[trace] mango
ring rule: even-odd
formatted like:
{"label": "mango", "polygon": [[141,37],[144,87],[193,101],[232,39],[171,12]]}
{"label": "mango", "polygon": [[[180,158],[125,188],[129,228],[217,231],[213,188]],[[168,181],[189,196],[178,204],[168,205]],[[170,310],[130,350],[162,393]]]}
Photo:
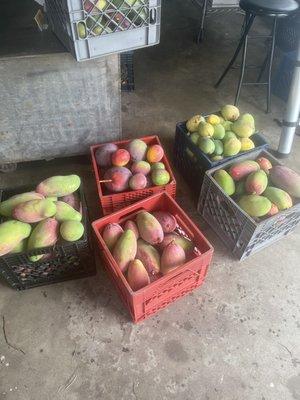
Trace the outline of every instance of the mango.
{"label": "mango", "polygon": [[21,241],[10,251],[10,254],[17,254],[15,253],[25,252],[27,249],[27,239],[25,239]]}
{"label": "mango", "polygon": [[109,180],[112,182],[107,182],[104,184],[105,186],[109,191],[117,193],[120,192],[127,190],[129,186],[129,181],[132,175],[131,171],[128,168],[124,167],[112,167],[105,172],[103,180]]}
{"label": "mango", "polygon": [[219,185],[224,191],[224,192],[230,196],[234,194],[235,192],[235,185],[234,181],[230,175],[229,176],[228,172],[223,169],[220,169],[214,173],[214,178]]}
{"label": "mango", "polygon": [[256,160],[256,161],[259,165],[261,169],[265,171],[268,175],[269,174],[269,170],[272,168],[272,164],[271,163],[268,159],[264,157],[261,157]]}
{"label": "mango", "polygon": [[203,153],[208,154],[213,154],[215,150],[215,144],[213,140],[209,138],[206,138],[202,137],[199,139],[198,146],[203,152]]}
{"label": "mango", "polygon": [[197,144],[199,140],[200,136],[199,133],[192,133],[190,136],[190,140],[195,144]]}
{"label": "mango", "polygon": [[277,206],[273,203],[272,202],[271,208],[267,215],[267,216],[271,216],[275,215],[279,213],[279,210]]}
{"label": "mango", "polygon": [[41,194],[46,197],[53,196],[60,197],[65,196],[77,191],[80,186],[81,182],[79,175],[69,175],[67,176],[54,176],[43,181],[36,187],[36,192]]}
{"label": "mango", "polygon": [[131,220],[129,220],[125,222],[124,226],[124,230],[131,229],[134,233],[136,237],[136,239],[138,239],[140,235],[139,234],[138,228],[135,222]]}
{"label": "mango", "polygon": [[270,211],[272,204],[270,200],[266,197],[257,195],[253,194],[255,195],[246,195],[242,196],[240,200],[238,201],[238,205],[249,215],[252,217],[261,217],[265,215]]}
{"label": "mango", "polygon": [[139,162],[134,162],[131,167],[131,172],[134,174],[141,173],[146,176],[147,175],[150,173],[151,169],[151,167],[149,163],[145,161],[137,161]]}
{"label": "mango", "polygon": [[229,121],[224,121],[222,124],[225,130],[225,132],[230,131],[231,131],[233,122]]}
{"label": "mango", "polygon": [[116,152],[119,148],[113,143],[109,143],[101,146],[96,150],[95,154],[95,158],[98,166],[106,168],[111,166],[112,165],[111,160],[112,154]]}
{"label": "mango", "polygon": [[[28,251],[32,250],[50,246],[53,246],[57,242],[59,235],[59,224],[57,220],[53,218],[47,218],[36,225],[31,234],[28,240]],[[44,257],[46,255],[37,255],[29,257],[32,262],[36,262]]]}
{"label": "mango", "polygon": [[117,151],[113,153],[111,157],[112,165],[118,167],[123,167],[127,165],[129,163],[130,159],[130,153],[125,149],[118,149]]}
{"label": "mango", "polygon": [[263,193],[265,190],[268,184],[268,180],[267,176],[265,172],[261,170],[250,173],[249,175],[248,175],[246,180],[245,187],[246,191],[250,194],[255,194],[259,195]]}
{"label": "mango", "polygon": [[215,148],[214,152],[213,154],[218,156],[223,154],[224,146],[223,147],[223,142],[220,140],[214,140]]}
{"label": "mango", "polygon": [[128,269],[129,263],[135,259],[137,251],[137,242],[136,237],[133,231],[128,229],[122,233],[120,237],[117,241],[113,249],[112,254],[116,262],[123,273]]}
{"label": "mango", "polygon": [[115,223],[108,223],[110,224],[106,225],[102,233],[102,237],[108,248],[111,251],[124,231],[123,230],[123,229],[119,224]]}
{"label": "mango", "polygon": [[32,200],[44,199],[44,195],[34,192],[28,192],[24,193],[15,195],[4,201],[0,203],[0,215],[7,217],[11,217],[12,215],[13,209],[19,204]]}
{"label": "mango", "polygon": [[224,144],[224,156],[233,156],[239,153],[241,149],[241,143],[238,139],[232,138],[227,140],[226,140]]}
{"label": "mango", "polygon": [[223,143],[224,143],[228,140],[234,138],[236,139],[237,137],[235,133],[231,131],[226,131],[223,139]]}
{"label": "mango", "polygon": [[255,148],[255,143],[249,138],[240,138],[241,146],[241,152],[248,151]]}
{"label": "mango", "polygon": [[218,116],[220,121],[219,123],[222,125],[226,122],[222,116]]}
{"label": "mango", "polygon": [[29,224],[14,220],[10,220],[0,224],[0,257],[10,252],[14,249],[25,239],[30,235],[31,231],[31,227]]}
{"label": "mango", "polygon": [[245,181],[240,180],[235,183],[235,196],[239,196],[244,195],[246,191],[245,186]]}
{"label": "mango", "polygon": [[137,252],[136,256],[143,264],[147,271],[150,276],[154,276],[160,272],[160,257],[159,253],[156,249],[156,248],[151,245],[143,240],[144,239],[138,239],[137,244]]}
{"label": "mango", "polygon": [[173,241],[170,243],[164,248],[161,259],[161,271],[163,275],[165,275],[173,271],[184,264],[186,260],[186,256],[185,252],[182,247],[178,245]]}
{"label": "mango", "polygon": [[251,124],[243,122],[240,120],[235,121],[232,126],[232,131],[238,136],[241,138],[248,138],[255,132],[254,128]]}
{"label": "mango", "polygon": [[218,161],[222,160],[225,158],[221,155],[212,155],[211,158],[211,160],[215,162]]}
{"label": "mango", "polygon": [[206,122],[211,124],[212,125],[219,125],[221,122],[219,116],[214,114],[209,115],[206,119]]}
{"label": "mango", "polygon": [[206,122],[200,122],[198,132],[200,136],[204,138],[211,137],[212,137],[214,133],[214,129],[213,125],[210,124]]}
{"label": "mango", "polygon": [[162,227],[164,233],[168,233],[172,232],[176,229],[177,225],[177,223],[176,219],[173,215],[168,212],[164,211],[156,211],[151,214],[159,221],[159,222]]}
{"label": "mango", "polygon": [[140,190],[144,189],[147,185],[147,179],[145,175],[141,173],[137,173],[132,176],[129,181],[129,185],[130,189],[135,190]]}
{"label": "mango", "polygon": [[70,220],[77,221],[81,222],[82,217],[81,213],[72,208],[70,205],[61,201],[58,201],[54,204],[56,204],[56,212],[54,216],[57,221],[61,222]]}
{"label": "mango", "polygon": [[292,199],[289,194],[285,191],[281,189],[274,187],[268,186],[270,187],[267,187],[263,194],[268,199],[277,206],[279,210],[284,210],[289,208],[293,206],[293,202]]}
{"label": "mango", "polygon": [[155,162],[157,163],[153,163],[151,166],[151,171],[159,169],[165,169],[165,167],[164,163],[160,162]]}
{"label": "mango", "polygon": [[133,162],[137,162],[145,160],[147,151],[147,145],[143,140],[139,139],[134,139],[129,143],[127,148],[130,154],[132,163]]}
{"label": "mango", "polygon": [[220,124],[216,124],[218,125],[214,125],[214,128],[213,139],[223,139],[225,135],[225,131],[224,127]]}
{"label": "mango", "polygon": [[252,172],[258,171],[260,168],[257,162],[251,160],[248,160],[232,165],[229,170],[229,173],[234,180],[238,181],[249,175]]}
{"label": "mango", "polygon": [[80,39],[85,39],[87,35],[86,28],[86,26],[84,22],[81,21],[77,23],[77,29],[78,35]]}
{"label": "mango", "polygon": [[242,123],[245,123],[251,126],[252,126],[254,133],[255,131],[255,122],[254,118],[251,114],[247,113],[239,117],[239,121]]}
{"label": "mango", "polygon": [[168,184],[170,180],[170,175],[167,170],[161,169],[156,170],[152,171],[151,176],[152,181],[154,185],[158,186],[162,186]]}
{"label": "mango", "polygon": [[172,233],[165,234],[164,239],[160,245],[159,243],[159,247],[161,251],[162,250],[169,244],[173,241],[178,245],[182,247],[186,254],[188,254],[192,252],[194,248],[194,244],[188,239],[175,233],[176,232],[170,232]]}
{"label": "mango", "polygon": [[[59,201],[64,201],[62,202],[66,203],[79,212],[82,212],[82,208],[80,200],[78,193],[77,194],[76,192],[69,195],[59,198]],[[58,199],[54,197],[53,196],[54,201],[57,201]]]}
{"label": "mango", "polygon": [[57,208],[55,203],[47,198],[40,200],[32,200],[19,204],[14,208],[13,213],[13,217],[18,220],[22,222],[31,223],[35,223],[40,221],[46,218],[54,216],[56,214]]}
{"label": "mango", "polygon": [[147,242],[153,245],[158,244],[162,242],[164,237],[164,233],[162,227],[159,222],[153,215],[148,212],[144,211],[141,211],[137,216],[136,221],[141,238],[145,240]]}
{"label": "mango", "polygon": [[70,220],[69,221],[65,221],[61,224],[60,229],[60,233],[63,239],[67,241],[73,242],[78,240],[83,236],[84,232],[84,227],[82,223],[78,221],[74,221]]}
{"label": "mango", "polygon": [[151,163],[159,162],[163,159],[164,155],[164,151],[162,147],[159,145],[153,145],[148,148],[146,158],[147,156],[147,161]]}
{"label": "mango", "polygon": [[278,165],[273,167],[270,172],[270,177],[273,183],[278,187],[287,192],[292,196],[300,198],[300,175],[291,169],[285,166]]}
{"label": "mango", "polygon": [[236,106],[232,105],[226,105],[222,107],[220,111],[223,118],[227,121],[236,121],[239,117],[240,113],[238,108]]}
{"label": "mango", "polygon": [[150,283],[150,279],[147,271],[142,262],[138,259],[131,261],[129,264],[127,275],[127,280],[132,290],[135,291],[141,289],[146,286]]}
{"label": "mango", "polygon": [[203,117],[200,115],[195,115],[186,122],[186,127],[189,132],[193,133],[198,131],[199,125],[201,121],[205,121],[204,117]]}

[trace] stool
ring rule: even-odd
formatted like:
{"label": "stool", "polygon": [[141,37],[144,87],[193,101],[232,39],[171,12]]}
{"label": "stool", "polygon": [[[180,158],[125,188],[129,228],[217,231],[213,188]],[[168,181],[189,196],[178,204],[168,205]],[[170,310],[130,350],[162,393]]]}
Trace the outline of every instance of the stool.
{"label": "stool", "polygon": [[[235,52],[232,58],[221,76],[215,86],[218,87],[233,65],[241,50],[243,47],[242,58],[242,62],[240,68],[240,76],[234,104],[238,104],[242,84],[243,85],[267,85],[267,112],[270,112],[271,102],[271,82],[272,68],[274,53],[276,33],[277,23],[278,18],[286,17],[298,9],[298,5],[297,1],[293,0],[240,0],[240,8],[245,11],[245,15],[241,37]],[[261,67],[259,67],[260,70],[258,78],[256,82],[243,82],[246,65],[248,38],[252,38],[255,37],[264,37],[272,39],[270,49]],[[257,14],[259,16],[269,17],[273,19],[272,27],[270,35],[264,35],[250,36],[248,35]],[[267,82],[260,82],[262,76],[268,64],[268,78]]]}

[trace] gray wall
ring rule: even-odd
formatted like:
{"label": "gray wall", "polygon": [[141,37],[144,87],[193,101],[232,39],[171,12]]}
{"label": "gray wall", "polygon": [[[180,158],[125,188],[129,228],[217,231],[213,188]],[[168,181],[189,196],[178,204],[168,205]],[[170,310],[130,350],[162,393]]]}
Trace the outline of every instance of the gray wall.
{"label": "gray wall", "polygon": [[119,56],[115,55],[81,63],[76,62],[70,54],[63,53],[48,55],[0,59],[0,164],[58,157],[87,153],[91,144],[120,139],[121,133],[121,106]]}

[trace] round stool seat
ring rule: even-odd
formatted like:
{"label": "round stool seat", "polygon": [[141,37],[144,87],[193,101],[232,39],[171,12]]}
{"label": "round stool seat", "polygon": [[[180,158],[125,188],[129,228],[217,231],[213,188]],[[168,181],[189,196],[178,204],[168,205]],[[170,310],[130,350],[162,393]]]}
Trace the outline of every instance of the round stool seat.
{"label": "round stool seat", "polygon": [[240,8],[247,12],[258,15],[275,16],[286,16],[294,12],[298,9],[299,5],[298,5],[297,1],[293,0],[240,0]]}

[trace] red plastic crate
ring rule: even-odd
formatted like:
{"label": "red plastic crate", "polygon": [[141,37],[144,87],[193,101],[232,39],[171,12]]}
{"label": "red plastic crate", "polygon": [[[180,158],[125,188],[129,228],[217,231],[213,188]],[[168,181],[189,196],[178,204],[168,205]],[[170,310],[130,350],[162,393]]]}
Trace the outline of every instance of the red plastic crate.
{"label": "red plastic crate", "polygon": [[[106,194],[104,186],[99,183],[103,176],[102,172],[96,162],[95,155],[95,151],[106,143],[91,146],[91,154],[93,166],[99,198],[103,211],[103,215],[107,215],[119,210],[140,200],[160,192],[167,192],[171,197],[175,198],[176,190],[176,181],[166,154],[161,161],[165,164],[166,169],[170,175],[170,181],[167,185],[161,186],[155,186],[148,188],[132,191],[134,190],[118,193],[114,193]],[[158,136],[147,136],[147,137],[138,138],[142,140],[148,145],[161,144]],[[127,144],[133,139],[113,142],[113,143],[120,147],[128,145]]]}
{"label": "red plastic crate", "polygon": [[[213,248],[205,237],[196,226],[174,200],[165,192],[149,197],[110,215],[95,221],[92,224],[104,262],[104,266],[120,295],[134,322],[139,322],[149,317],[170,304],[198,287],[203,283],[213,255]],[[167,275],[161,277],[138,291],[132,291],[125,277],[119,268],[111,253],[107,247],[102,237],[102,232],[105,226],[109,223],[123,223],[128,219],[130,219],[141,210],[145,210],[151,212],[161,210],[171,212],[176,218],[179,226],[192,241],[200,252],[194,251],[192,258],[183,265]]]}

